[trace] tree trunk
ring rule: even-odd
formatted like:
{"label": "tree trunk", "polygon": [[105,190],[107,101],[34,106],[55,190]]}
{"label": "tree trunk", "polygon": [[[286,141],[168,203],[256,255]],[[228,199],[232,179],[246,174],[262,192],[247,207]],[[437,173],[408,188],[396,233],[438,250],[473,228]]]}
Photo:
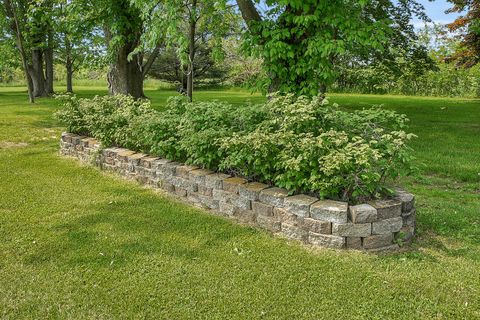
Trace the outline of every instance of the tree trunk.
{"label": "tree trunk", "polygon": [[[197,17],[194,16],[190,17],[189,42],[189,59],[188,63],[187,82],[187,92],[188,100],[191,102],[193,98],[193,89],[194,69],[195,47],[196,21]],[[193,0],[192,5],[192,12],[196,12],[196,0]]]}
{"label": "tree trunk", "polygon": [[72,54],[72,50],[70,40],[69,41],[67,34],[65,37],[65,44],[66,58],[65,62],[66,72],[66,88],[67,92],[72,93],[73,93],[73,67]]}
{"label": "tree trunk", "polygon": [[45,90],[48,96],[54,93],[53,87],[54,75],[54,59],[53,36],[53,32],[50,26],[47,33],[47,39],[46,43],[47,47],[44,51],[45,73]]}
{"label": "tree trunk", "polygon": [[[117,0],[114,4],[120,7],[120,12],[121,18],[129,22],[126,28],[122,29],[120,36],[126,40],[115,46],[116,50],[107,75],[109,93],[113,95],[118,94],[130,95],[135,98],[145,98],[143,87],[143,83],[145,75],[144,70],[148,71],[149,66],[143,62],[143,53],[135,53],[129,60],[129,55],[137,48],[140,43],[142,34],[144,30],[143,22],[140,16],[140,12],[127,0]],[[112,34],[112,30],[105,26],[104,31],[107,44],[109,46],[111,39],[116,35]],[[154,52],[154,58],[158,52]]]}
{"label": "tree trunk", "polygon": [[48,95],[45,86],[46,82],[43,67],[43,50],[37,47],[32,50],[32,63],[29,69],[29,73],[33,83],[33,92],[35,97],[44,97]]}
{"label": "tree trunk", "polygon": [[[256,30],[251,27],[258,23],[262,22],[262,18],[258,10],[256,9],[255,4],[252,0],[236,0],[238,6],[245,22],[251,31],[257,32],[259,37],[262,38],[261,30]],[[271,80],[268,90],[271,93],[279,90],[284,80],[279,78],[278,76],[270,72],[269,77]],[[296,57],[289,59],[285,59],[282,61],[276,62],[282,64],[287,70],[291,70],[291,66],[294,66]],[[288,20],[282,19],[281,13],[277,20],[277,22],[287,29],[292,29],[292,22]],[[293,34],[285,41],[293,44],[298,44],[302,41],[301,37],[298,37]],[[291,5],[287,5],[285,10],[293,13],[300,17],[303,13],[302,10],[295,9]],[[302,83],[305,79],[298,79],[296,83]],[[321,86],[320,92],[327,89]],[[263,62],[268,64],[268,61]]]}
{"label": "tree trunk", "polygon": [[[237,4],[239,7],[242,16],[246,24],[250,27],[254,23],[261,22],[262,20],[261,16],[256,8],[254,3],[250,0],[236,0]],[[272,93],[278,90],[281,84],[277,76],[273,74],[269,74],[271,82],[268,88],[268,93]]]}
{"label": "tree trunk", "polygon": [[184,69],[186,68],[184,67],[182,67],[181,74],[182,89],[183,91],[181,92],[186,93],[187,91],[187,75],[188,71]]}
{"label": "tree trunk", "polygon": [[4,4],[5,10],[7,15],[12,21],[10,26],[12,30],[16,37],[16,45],[18,50],[19,50],[22,62],[22,66],[24,70],[24,74],[26,79],[29,98],[29,103],[34,103],[35,99],[32,79],[29,73],[29,68],[28,63],[27,56],[24,44],[24,38],[23,34],[21,30],[20,23],[16,12],[16,8],[12,4],[10,0],[4,0]]}
{"label": "tree trunk", "polygon": [[141,54],[137,54],[133,56],[132,60],[128,61],[128,55],[137,46],[131,42],[128,42],[118,49],[115,57],[115,61],[110,65],[110,69],[108,73],[109,92],[113,95],[120,94],[130,95],[135,98],[144,98],[143,84],[144,76],[142,70],[142,62],[143,58]]}
{"label": "tree trunk", "polygon": [[319,86],[319,94],[322,100],[326,98],[327,86],[325,83],[321,83]]}
{"label": "tree trunk", "polygon": [[69,58],[67,56],[66,69],[66,91],[70,93],[73,93],[73,68]]}
{"label": "tree trunk", "polygon": [[243,18],[247,25],[248,25],[253,21],[261,21],[262,19],[257,9],[256,8],[254,3],[250,0],[237,0],[237,5],[238,5],[241,12]]}
{"label": "tree trunk", "polygon": [[45,90],[47,95],[50,95],[54,93],[53,86],[54,74],[53,49],[54,48],[47,48],[44,53],[45,67]]}

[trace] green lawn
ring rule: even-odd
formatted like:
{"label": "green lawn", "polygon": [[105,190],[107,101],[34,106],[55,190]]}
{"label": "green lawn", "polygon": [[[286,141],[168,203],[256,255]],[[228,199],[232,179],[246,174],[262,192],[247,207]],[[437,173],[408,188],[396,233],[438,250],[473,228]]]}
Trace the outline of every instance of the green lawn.
{"label": "green lawn", "polygon": [[[52,99],[43,99],[33,106],[26,103],[26,95],[20,88],[0,88],[0,317],[21,319],[66,318],[267,319],[393,319],[480,319],[480,100],[348,95],[332,95],[331,100],[349,108],[381,104],[407,114],[411,120],[411,130],[419,136],[413,145],[418,163],[422,165],[422,177],[401,182],[417,195],[419,237],[410,250],[399,254],[378,256],[346,251],[312,250],[284,240],[272,237],[265,232],[241,226],[178,202],[170,198],[58,156],[59,135],[62,130],[51,116],[58,104]],[[204,91],[195,94],[198,99],[225,99],[237,104],[264,99],[240,90]],[[172,92],[146,90],[155,107],[160,107]],[[84,96],[105,93],[101,88],[78,88],[78,94]]]}

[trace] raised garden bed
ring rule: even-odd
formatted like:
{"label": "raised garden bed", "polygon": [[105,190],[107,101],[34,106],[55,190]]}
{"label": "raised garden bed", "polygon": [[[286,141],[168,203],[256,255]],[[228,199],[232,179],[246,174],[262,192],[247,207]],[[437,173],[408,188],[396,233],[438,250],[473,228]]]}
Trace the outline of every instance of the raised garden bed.
{"label": "raised garden bed", "polygon": [[208,209],[213,213],[228,217],[244,223],[265,229],[282,236],[316,246],[340,249],[352,249],[374,251],[397,250],[403,243],[409,243],[414,235],[416,214],[413,195],[400,189],[392,199],[378,200],[356,205],[330,200],[323,200],[304,194],[289,196],[287,190],[256,182],[249,182],[245,179],[203,169],[121,148],[102,148],[96,139],[63,132],[61,139],[61,155],[74,157],[85,163],[93,164],[102,170],[114,172],[125,178],[135,180],[144,185],[163,190],[182,198],[196,206]]}

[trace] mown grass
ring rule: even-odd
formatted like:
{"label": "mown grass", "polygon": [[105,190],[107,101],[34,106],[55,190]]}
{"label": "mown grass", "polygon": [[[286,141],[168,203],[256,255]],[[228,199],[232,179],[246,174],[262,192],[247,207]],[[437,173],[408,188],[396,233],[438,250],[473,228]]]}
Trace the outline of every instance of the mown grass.
{"label": "mown grass", "polygon": [[[480,102],[476,100],[373,96],[333,95],[331,100],[352,108],[378,103],[405,113],[412,119],[412,129],[419,137],[414,145],[418,163],[424,163],[422,177],[403,181],[417,196],[419,235],[411,249],[399,254],[376,256],[353,252],[309,249],[294,243],[271,237],[267,233],[238,225],[178,202],[170,197],[148,190],[58,156],[58,140],[61,129],[51,115],[57,107],[55,100],[43,99],[33,106],[26,103],[26,95],[18,88],[1,88],[0,97],[0,318],[62,318],[273,319],[471,319],[480,318],[480,171],[478,162]],[[197,99],[226,99],[236,104],[264,99],[239,90],[197,92]],[[146,91],[158,109],[172,92]],[[101,88],[78,88],[78,94],[85,96],[103,93]]]}

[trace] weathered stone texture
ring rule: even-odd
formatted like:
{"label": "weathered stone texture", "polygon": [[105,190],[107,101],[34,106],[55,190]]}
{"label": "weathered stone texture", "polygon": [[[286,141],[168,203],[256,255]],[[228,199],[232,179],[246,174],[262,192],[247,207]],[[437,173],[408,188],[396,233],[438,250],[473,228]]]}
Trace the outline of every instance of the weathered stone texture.
{"label": "weathered stone texture", "polygon": [[236,207],[245,210],[251,210],[252,208],[251,201],[247,199],[240,197],[236,196],[238,197],[232,197],[231,199],[231,203]]}
{"label": "weathered stone texture", "polygon": [[415,202],[415,198],[414,195],[403,190],[396,190],[396,194],[395,199],[401,202],[402,202],[402,212],[407,212],[411,211],[414,207]]}
{"label": "weathered stone texture", "polygon": [[205,186],[214,189],[222,189],[223,187],[223,180],[227,179],[228,178],[232,176],[226,174],[220,173],[215,173],[204,177],[206,178],[205,179]]}
{"label": "weathered stone texture", "polygon": [[233,215],[237,209],[236,209],[234,205],[230,203],[231,202],[225,199],[220,199],[222,200],[219,200],[219,211],[229,216]]}
{"label": "weathered stone texture", "polygon": [[152,157],[148,156],[141,159],[140,164],[142,167],[150,169],[152,168],[152,163],[159,159],[156,157]]}
{"label": "weathered stone texture", "polygon": [[159,173],[163,173],[165,167],[167,163],[172,163],[172,161],[165,159],[155,159],[151,164],[151,169],[156,170],[157,174]]}
{"label": "weathered stone texture", "polygon": [[160,174],[160,176],[167,178],[167,177],[175,175],[177,166],[180,166],[181,164],[177,162],[166,162],[162,167],[157,169],[157,174]]}
{"label": "weathered stone texture", "polygon": [[257,201],[253,201],[252,204],[252,209],[257,215],[264,216],[273,216],[273,206]]}
{"label": "weathered stone texture", "polygon": [[391,245],[393,241],[393,235],[392,233],[388,233],[386,234],[374,235],[366,237],[363,240],[363,247],[366,249],[373,249],[385,247]]}
{"label": "weathered stone texture", "polygon": [[258,215],[256,218],[257,224],[261,227],[265,229],[274,233],[280,232],[281,231],[281,227],[282,225],[280,221],[274,217],[270,216]]}
{"label": "weathered stone texture", "polygon": [[412,241],[415,234],[415,230],[414,227],[405,226],[403,227],[402,227],[398,233],[395,233],[395,239],[404,243],[409,243]]}
{"label": "weathered stone texture", "polygon": [[256,213],[254,211],[250,210],[248,210],[238,209],[235,213],[234,211],[233,217],[237,220],[243,223],[252,224],[252,225],[255,224],[257,217]]}
{"label": "weathered stone texture", "polygon": [[379,234],[387,234],[397,232],[401,229],[403,225],[403,221],[402,217],[394,217],[396,218],[392,218],[379,221],[372,223],[372,234],[378,235]]}
{"label": "weathered stone texture", "polygon": [[190,171],[196,170],[199,169],[198,167],[186,165],[178,165],[180,166],[176,166],[175,173],[175,175],[181,177],[188,180]]}
{"label": "weathered stone texture", "polygon": [[213,174],[213,171],[208,170],[204,169],[196,169],[198,170],[193,170],[188,173],[188,179],[198,184],[199,185],[205,185],[205,177],[208,175]]}
{"label": "weathered stone texture", "polygon": [[310,206],[310,217],[320,220],[338,223],[347,223],[348,219],[348,204],[343,202],[336,201],[330,200],[322,200],[314,203]]}
{"label": "weathered stone texture", "polygon": [[301,195],[297,195],[291,196],[284,198],[284,208],[291,213],[301,217],[308,217],[310,210],[310,206],[319,199],[309,196],[300,194]]}
{"label": "weathered stone texture", "polygon": [[200,200],[203,205],[210,209],[219,209],[219,200],[216,200],[214,199],[210,196],[205,196],[201,194],[198,194],[198,196]]}
{"label": "weathered stone texture", "polygon": [[198,185],[198,192],[203,195],[206,196],[212,197],[213,195],[213,189],[208,187],[206,187],[203,185]]}
{"label": "weathered stone texture", "polygon": [[142,158],[146,157],[146,155],[141,153],[137,153],[127,156],[128,161],[130,165],[137,166],[139,166],[142,159]]}
{"label": "weathered stone texture", "polygon": [[273,216],[279,219],[282,223],[286,223],[290,225],[299,226],[303,226],[304,222],[304,218],[291,213],[286,210],[282,208],[279,208],[273,207]]}
{"label": "weathered stone texture", "polygon": [[345,237],[330,235],[318,234],[313,232],[309,232],[308,235],[308,242],[311,244],[323,247],[331,248],[340,249],[344,248],[346,243],[346,239]]}
{"label": "weathered stone texture", "polygon": [[373,222],[377,220],[377,210],[373,207],[371,205],[365,204],[359,204],[361,205],[350,206],[349,209],[349,217],[353,223],[369,223]]}
{"label": "weathered stone texture", "polygon": [[332,226],[332,234],[335,235],[347,237],[364,237],[368,236],[372,234],[372,223],[360,224],[347,223],[343,224],[333,223]]}
{"label": "weathered stone texture", "polygon": [[291,225],[286,223],[282,223],[281,228],[281,230],[282,234],[288,238],[298,240],[303,242],[307,242],[308,240],[308,231],[305,230],[299,226]]}
{"label": "weathered stone texture", "polygon": [[134,151],[126,150],[124,151],[122,151],[117,154],[117,158],[119,161],[126,162],[128,158],[128,157],[136,153]]}
{"label": "weathered stone texture", "polygon": [[375,208],[376,210],[377,208],[377,214],[378,220],[381,220],[388,219],[400,216],[402,212],[402,202],[401,202],[397,200],[376,200],[374,201],[370,201],[369,204]]}
{"label": "weathered stone texture", "polygon": [[252,182],[250,183],[244,184],[239,187],[239,192],[240,196],[241,196],[252,201],[256,201],[259,200],[259,195],[261,191],[269,187],[268,185],[261,183],[256,182]]}
{"label": "weathered stone texture", "polygon": [[220,200],[225,199],[230,197],[231,195],[230,193],[221,189],[213,189],[212,191],[212,195],[213,199],[218,200]]}
{"label": "weathered stone texture", "polygon": [[226,191],[236,194],[238,194],[240,186],[247,183],[247,180],[242,178],[236,177],[231,177],[223,180],[223,189]]}
{"label": "weathered stone texture", "polygon": [[183,188],[175,186],[174,191],[175,189],[175,194],[178,196],[182,197],[186,197],[187,195],[187,190]]}
{"label": "weathered stone texture", "polygon": [[403,216],[403,225],[415,228],[416,224],[416,209],[412,209],[410,212],[406,213],[407,214]]}
{"label": "weathered stone texture", "polygon": [[284,189],[283,189],[275,187],[271,188],[265,189],[261,191],[260,190],[259,199],[262,202],[273,206],[282,208],[284,205],[284,200],[288,195],[288,191]]}
{"label": "weathered stone texture", "polygon": [[163,182],[159,182],[161,189],[162,189],[167,192],[172,193],[176,192],[175,191],[175,186],[172,184],[166,181],[161,181]]}
{"label": "weathered stone texture", "polygon": [[204,207],[203,204],[200,199],[199,196],[198,192],[195,192],[187,191],[187,201],[188,201],[193,204],[200,207]]}
{"label": "weathered stone texture", "polygon": [[360,237],[346,237],[346,245],[347,249],[361,250],[363,248],[362,245],[362,238]]}
{"label": "weathered stone texture", "polygon": [[331,222],[323,221],[318,220],[309,218],[305,218],[302,225],[304,229],[320,234],[331,234],[332,232],[332,224]]}

